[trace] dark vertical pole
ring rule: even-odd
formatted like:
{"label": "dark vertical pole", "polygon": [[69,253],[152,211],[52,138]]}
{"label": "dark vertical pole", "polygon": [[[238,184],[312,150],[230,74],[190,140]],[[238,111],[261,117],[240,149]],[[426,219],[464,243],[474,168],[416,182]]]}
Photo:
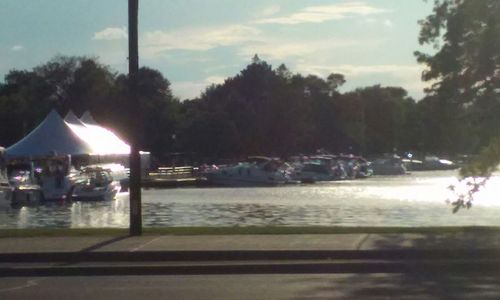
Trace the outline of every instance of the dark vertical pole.
{"label": "dark vertical pole", "polygon": [[[130,164],[130,227],[129,229],[130,235],[142,235],[141,188],[141,180],[140,155],[138,147],[138,139],[139,135],[135,126],[129,126],[135,132],[131,132],[132,139],[131,143]],[[138,121],[141,122],[141,120],[134,120],[134,115],[133,111],[138,108],[137,93],[138,59],[138,0],[128,0],[128,30],[129,34],[128,38],[129,44],[129,81],[130,89],[129,118],[128,122]]]}

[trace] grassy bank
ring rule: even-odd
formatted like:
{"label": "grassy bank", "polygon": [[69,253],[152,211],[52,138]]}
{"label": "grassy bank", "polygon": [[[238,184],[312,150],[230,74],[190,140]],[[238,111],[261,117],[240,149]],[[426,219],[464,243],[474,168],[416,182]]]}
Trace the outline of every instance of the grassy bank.
{"label": "grassy bank", "polygon": [[[483,232],[500,233],[500,227],[475,226],[459,227],[451,226],[453,227],[287,227],[283,226],[269,227],[251,227],[180,227],[158,228],[144,228],[144,235],[230,235],[253,234],[355,234],[359,233],[382,234],[416,233],[429,234],[458,233],[466,233]],[[0,229],[0,238],[15,237],[59,236],[122,236],[128,234],[128,229],[112,228],[92,228],[78,229],[44,228],[38,228],[34,229]]]}

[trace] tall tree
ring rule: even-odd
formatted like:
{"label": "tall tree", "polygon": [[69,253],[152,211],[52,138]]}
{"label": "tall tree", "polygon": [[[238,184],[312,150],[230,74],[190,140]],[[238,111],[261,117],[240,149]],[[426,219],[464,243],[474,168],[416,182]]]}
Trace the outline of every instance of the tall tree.
{"label": "tall tree", "polygon": [[173,96],[170,86],[170,82],[158,71],[147,67],[143,67],[139,69],[137,76],[137,99],[139,104],[136,109],[144,118],[142,124],[135,124],[125,123],[125,119],[122,116],[125,102],[128,96],[128,78],[125,74],[117,77],[113,104],[115,112],[110,114],[106,117],[102,116],[103,119],[109,119],[113,116],[111,121],[121,130],[123,136],[127,136],[127,133],[132,132],[131,127],[140,125],[139,134],[139,144],[143,150],[147,150],[160,157],[166,152],[173,149],[172,141],[172,137],[176,132],[177,117],[179,109],[179,100]]}
{"label": "tall tree", "polygon": [[[500,2],[496,0],[484,0],[480,1],[466,0],[436,0],[433,13],[420,22],[421,28],[419,39],[420,44],[433,45],[438,51],[432,55],[419,52],[415,52],[418,62],[425,64],[429,68],[421,75],[424,80],[434,82],[427,92],[436,102],[440,120],[439,128],[443,150],[458,151],[477,150],[477,147],[484,146],[493,137],[500,135],[500,119],[498,115],[500,111],[500,43],[500,19]],[[476,149],[469,149],[467,141],[469,135],[464,136],[463,133],[471,130],[473,135],[479,138],[477,145]],[[462,148],[456,147],[463,144]]]}
{"label": "tall tree", "polygon": [[[481,152],[478,158],[462,170],[462,176],[488,176],[497,166],[500,159],[500,145],[499,141],[500,131],[500,68],[500,1],[494,0],[436,0],[433,13],[421,22],[421,30],[419,40],[421,44],[432,44],[438,51],[433,55],[416,52],[417,60],[427,65],[428,69],[423,75],[423,80],[431,80],[436,81],[429,90],[429,95],[434,98],[442,112],[442,128],[451,128],[455,124],[459,125],[458,131],[463,133],[462,139],[456,144],[471,144],[475,146],[472,151],[487,146]],[[454,203],[456,212],[460,207],[470,207],[472,199],[471,195],[478,189],[478,184],[470,184],[471,190],[467,197],[461,196]]]}

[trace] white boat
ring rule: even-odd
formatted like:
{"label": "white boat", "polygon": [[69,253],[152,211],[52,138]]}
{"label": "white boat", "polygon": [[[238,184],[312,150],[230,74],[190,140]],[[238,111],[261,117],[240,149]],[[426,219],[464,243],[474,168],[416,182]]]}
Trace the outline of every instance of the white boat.
{"label": "white boat", "polygon": [[[8,164],[8,171],[9,182],[12,188],[17,193],[17,199],[27,197],[32,198],[35,194],[37,199],[40,194],[41,201],[51,201],[70,200],[70,191],[73,183],[69,174],[67,164],[63,163],[63,160],[57,159],[49,159],[42,161],[30,161],[32,162],[22,161]],[[31,200],[28,204],[33,204]]]}
{"label": "white boat", "polygon": [[14,187],[10,195],[10,202],[12,207],[32,206],[36,206],[42,203],[44,200],[43,192],[40,186],[35,184],[24,184]]}
{"label": "white boat", "polygon": [[6,174],[5,170],[0,170],[0,208],[4,208],[10,206],[11,202],[12,188],[9,183]]}
{"label": "white boat", "polygon": [[350,155],[341,155],[336,158],[337,162],[343,165],[346,172],[347,178],[355,179],[362,178],[367,178],[373,175],[373,171],[370,163],[364,158],[360,156]]}
{"label": "white boat", "polygon": [[390,155],[392,156],[387,156],[373,160],[370,165],[373,171],[373,175],[401,175],[408,174],[407,170],[404,163],[400,157],[396,155]]}
{"label": "white boat", "polygon": [[70,194],[73,183],[67,175],[63,174],[55,174],[57,175],[42,176],[42,181],[41,187],[43,194],[44,201],[55,201],[66,200],[70,201]]}
{"label": "white boat", "polygon": [[222,167],[209,170],[203,174],[211,184],[227,186],[274,186],[288,183],[292,181],[287,171],[283,167],[283,163],[274,159],[269,159],[262,158],[258,159],[252,159],[248,162],[238,163],[237,165]]}
{"label": "white boat", "polygon": [[6,199],[12,207],[31,206],[35,206],[41,203],[44,199],[42,189],[39,184],[35,183],[29,165],[25,164],[20,164],[16,165],[12,165],[9,172],[10,176],[4,176],[9,178],[8,183],[0,183],[3,187],[4,192],[6,196]]}
{"label": "white boat", "polygon": [[422,170],[453,170],[459,168],[459,166],[453,162],[449,160],[440,158],[436,156],[426,156],[424,159],[423,163]]}
{"label": "white boat", "polygon": [[293,174],[293,178],[302,182],[330,181],[338,180],[342,180],[347,178],[347,174],[343,162],[334,158],[333,156],[316,156],[318,157],[313,157],[297,166]]}
{"label": "white boat", "polygon": [[[89,166],[90,167],[95,167],[99,168],[99,167],[103,169],[108,170],[114,182],[113,184],[118,186],[119,184],[120,188],[119,192],[124,192],[128,190],[129,182],[129,169],[124,167],[122,164],[116,163],[107,163],[105,164],[97,164]],[[142,166],[142,161],[141,164]]]}
{"label": "white boat", "polygon": [[74,187],[72,189],[72,200],[79,201],[104,201],[113,200],[120,189],[120,185],[115,181],[111,175],[109,170],[98,167],[85,167],[75,179]]}

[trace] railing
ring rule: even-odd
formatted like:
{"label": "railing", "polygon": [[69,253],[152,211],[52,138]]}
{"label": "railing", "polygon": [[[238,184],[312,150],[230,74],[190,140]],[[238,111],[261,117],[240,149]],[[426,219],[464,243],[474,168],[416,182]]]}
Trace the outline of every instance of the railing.
{"label": "railing", "polygon": [[148,173],[151,179],[171,179],[192,178],[198,176],[198,168],[190,166],[180,166],[178,167],[159,167],[156,171]]}

